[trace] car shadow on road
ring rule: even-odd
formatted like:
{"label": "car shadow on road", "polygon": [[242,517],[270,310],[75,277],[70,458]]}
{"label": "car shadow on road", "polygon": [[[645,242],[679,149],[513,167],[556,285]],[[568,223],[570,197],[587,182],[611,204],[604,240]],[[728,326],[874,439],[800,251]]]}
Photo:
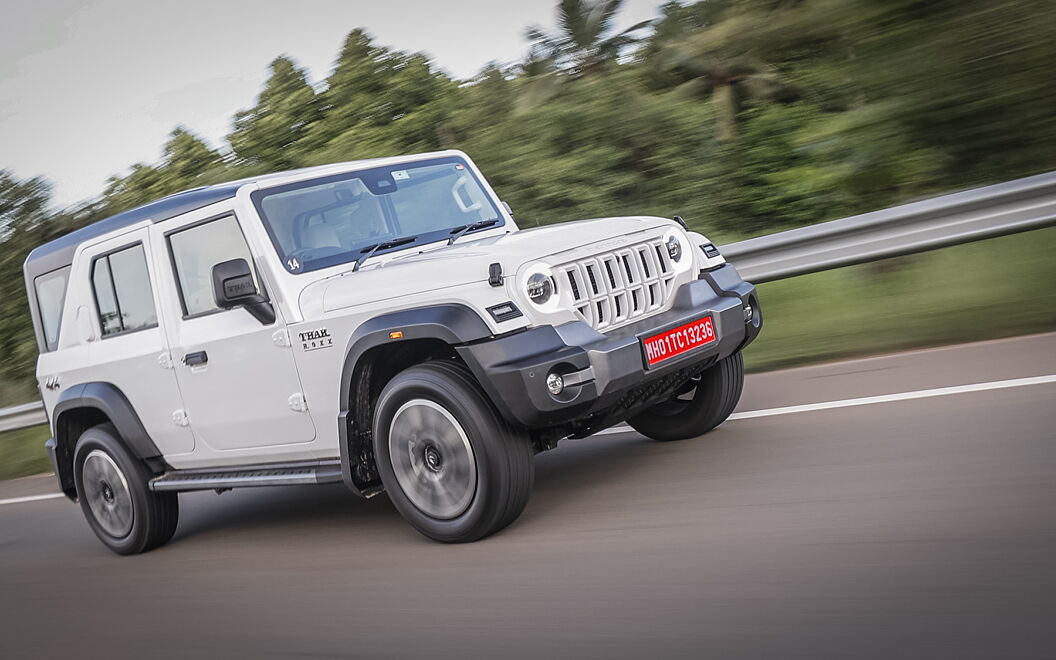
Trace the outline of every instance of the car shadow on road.
{"label": "car shadow on road", "polygon": [[545,517],[548,513],[575,503],[586,492],[623,486],[634,480],[634,475],[642,461],[650,461],[658,443],[634,433],[620,434],[595,436],[579,440],[564,440],[556,450],[537,456],[535,490],[525,518]]}
{"label": "car shadow on road", "polygon": [[211,493],[189,493],[181,496],[181,520],[174,542],[206,534],[227,530],[243,532],[266,528],[286,528],[291,534],[303,527],[316,527],[321,524],[373,526],[398,523],[399,515],[383,495],[369,500],[357,497],[341,484],[320,486],[288,486],[237,490],[217,496]]}
{"label": "car shadow on road", "polygon": [[[343,531],[357,536],[368,531],[372,533],[407,530],[406,524],[384,494],[368,500],[354,496],[341,483],[323,486],[274,487],[236,490],[218,496],[210,492],[189,493],[181,495],[181,521],[173,542],[178,543],[198,538],[243,534],[282,529],[284,536],[330,527],[336,532]],[[559,449],[536,456],[536,475],[534,491],[525,514],[516,525],[534,525],[555,511],[573,504],[591,489],[621,487],[630,479],[641,460],[647,460],[657,446],[654,442],[632,433],[563,441]]]}

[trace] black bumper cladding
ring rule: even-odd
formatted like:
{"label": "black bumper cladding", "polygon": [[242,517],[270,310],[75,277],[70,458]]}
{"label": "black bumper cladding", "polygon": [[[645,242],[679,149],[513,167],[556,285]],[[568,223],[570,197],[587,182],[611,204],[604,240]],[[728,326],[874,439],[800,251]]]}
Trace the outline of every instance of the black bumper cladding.
{"label": "black bumper cladding", "polygon": [[[590,427],[590,419],[605,417],[605,425],[615,422],[620,412],[648,402],[653,397],[661,397],[704,368],[742,349],[758,335],[762,324],[755,287],[741,279],[734,266],[727,264],[678,289],[670,310],[602,335],[581,320],[555,327],[543,326],[493,340],[463,346],[458,349],[500,411],[512,422],[534,429],[578,422]],[[685,326],[710,315],[716,339],[689,351],[650,365],[642,340]],[[547,389],[547,375],[555,372],[561,375],[566,387],[557,395]],[[751,308],[750,319],[745,308]]]}

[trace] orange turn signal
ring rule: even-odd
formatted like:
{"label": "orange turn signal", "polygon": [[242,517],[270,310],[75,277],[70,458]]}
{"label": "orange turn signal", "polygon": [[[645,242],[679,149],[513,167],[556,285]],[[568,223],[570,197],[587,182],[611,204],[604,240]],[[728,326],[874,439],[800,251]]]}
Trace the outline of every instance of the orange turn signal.
{"label": "orange turn signal", "polygon": [[394,331],[389,333],[389,338],[392,339],[401,339],[404,337],[404,333],[401,331]]}

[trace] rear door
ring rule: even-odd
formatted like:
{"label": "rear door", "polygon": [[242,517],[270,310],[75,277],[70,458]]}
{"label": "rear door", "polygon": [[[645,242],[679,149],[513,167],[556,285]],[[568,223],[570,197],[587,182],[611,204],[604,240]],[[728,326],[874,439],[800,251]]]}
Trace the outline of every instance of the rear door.
{"label": "rear door", "polygon": [[67,382],[103,381],[115,385],[128,399],[150,437],[166,458],[189,453],[194,449],[194,437],[183,421],[183,405],[165,339],[164,324],[156,304],[157,272],[149,258],[151,238],[145,227],[84,248],[70,276],[68,296],[77,306],[72,310],[82,341],[63,352],[62,361],[72,367]]}
{"label": "rear door", "polygon": [[300,382],[284,321],[278,311],[275,323],[265,326],[242,308],[222,310],[215,304],[212,287],[212,266],[224,261],[242,257],[252,266],[258,291],[262,290],[261,279],[234,211],[206,218],[190,218],[154,226],[158,241],[164,243],[170,268],[163,278],[167,292],[176,294],[163,299],[163,312],[169,320],[168,334],[176,371],[195,439],[217,452],[286,446],[285,450],[273,452],[288,456],[315,439],[315,428],[304,404]]}

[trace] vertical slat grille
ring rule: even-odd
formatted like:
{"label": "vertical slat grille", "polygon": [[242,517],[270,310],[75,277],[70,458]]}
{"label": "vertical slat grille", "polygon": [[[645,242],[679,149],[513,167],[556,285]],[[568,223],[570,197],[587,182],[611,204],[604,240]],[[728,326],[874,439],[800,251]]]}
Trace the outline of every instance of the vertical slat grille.
{"label": "vertical slat grille", "polygon": [[581,298],[576,275],[574,271],[567,271],[567,274],[569,281],[574,300],[578,302]]}
{"label": "vertical slat grille", "polygon": [[612,252],[604,253],[559,266],[556,270],[565,272],[570,285],[574,309],[587,322],[598,330],[613,328],[649,315],[664,307],[673,291],[674,270],[667,252],[660,239],[656,239]]}
{"label": "vertical slat grille", "polygon": [[596,278],[594,273],[594,269],[593,265],[589,264],[586,267],[587,274],[589,279],[592,291],[595,295],[599,294],[599,289]]}

